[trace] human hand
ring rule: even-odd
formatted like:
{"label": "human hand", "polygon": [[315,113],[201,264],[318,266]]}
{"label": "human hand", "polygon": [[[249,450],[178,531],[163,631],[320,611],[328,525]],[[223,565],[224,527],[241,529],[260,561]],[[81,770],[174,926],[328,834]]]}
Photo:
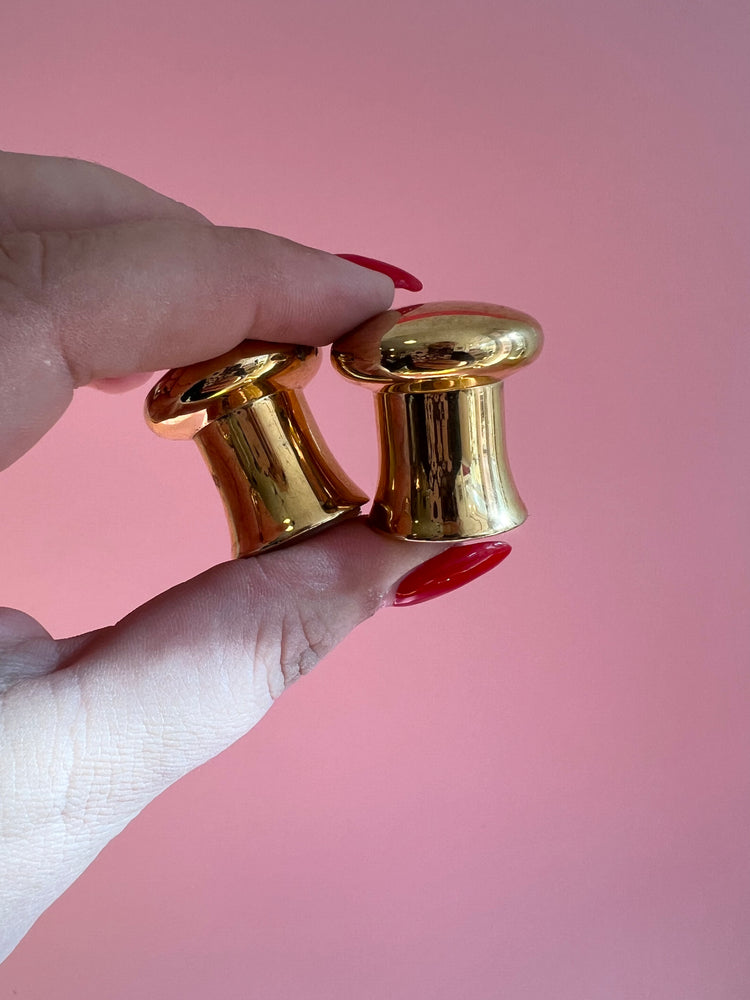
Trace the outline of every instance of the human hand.
{"label": "human hand", "polygon": [[[19,611],[0,608],[0,959],[6,956],[36,919],[145,805],[179,777],[229,746],[255,724],[290,683],[306,672],[357,624],[400,595],[400,603],[412,603],[465,582],[500,562],[510,547],[497,541],[457,548],[408,545],[377,535],[355,520],[298,544],[253,559],[224,563],[150,601],[114,626],[56,642],[37,621]],[[15,391],[0,395],[0,468],[6,467],[32,446],[62,414],[80,385],[132,385],[140,373],[190,364],[227,351],[246,338],[323,345],[390,305],[394,286],[388,278],[341,259],[259,231],[211,226],[200,214],[106,168],[74,160],[0,153],[0,369]]]}

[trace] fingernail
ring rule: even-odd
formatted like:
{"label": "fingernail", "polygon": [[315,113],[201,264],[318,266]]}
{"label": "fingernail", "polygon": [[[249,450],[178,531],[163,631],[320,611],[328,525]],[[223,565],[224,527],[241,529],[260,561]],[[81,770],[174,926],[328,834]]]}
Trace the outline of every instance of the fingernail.
{"label": "fingernail", "polygon": [[511,553],[511,545],[502,541],[489,541],[455,546],[441,553],[415,569],[399,582],[392,606],[407,606],[421,603],[443,595],[468,583],[495,567]]}
{"label": "fingernail", "polygon": [[423,285],[420,280],[408,272],[400,268],[382,261],[364,256],[352,254],[336,254],[340,258],[374,271],[384,274],[392,280],[396,288],[404,289],[415,292],[422,290]]}

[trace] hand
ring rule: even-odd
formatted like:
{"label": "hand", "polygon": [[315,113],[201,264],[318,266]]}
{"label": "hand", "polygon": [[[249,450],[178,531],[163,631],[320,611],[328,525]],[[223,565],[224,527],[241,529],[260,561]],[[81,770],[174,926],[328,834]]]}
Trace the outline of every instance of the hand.
{"label": "hand", "polygon": [[[0,959],[6,956],[35,920],[149,801],[182,775],[227,747],[254,726],[288,685],[307,671],[355,626],[391,600],[398,581],[440,548],[412,546],[375,535],[361,522],[349,522],[293,547],[252,559],[222,564],[145,604],[116,625],[56,642],[38,622],[19,611],[0,608]],[[195,211],[106,168],[75,160],[0,152],[0,368],[15,390],[0,396],[0,469],[28,450],[62,414],[79,386],[196,362],[224,352],[247,338],[324,345],[392,303],[393,284],[388,278],[338,258],[259,231],[215,227]],[[424,578],[446,577],[446,590],[498,562],[510,549],[496,542],[476,549],[462,575],[451,556],[437,556]]]}

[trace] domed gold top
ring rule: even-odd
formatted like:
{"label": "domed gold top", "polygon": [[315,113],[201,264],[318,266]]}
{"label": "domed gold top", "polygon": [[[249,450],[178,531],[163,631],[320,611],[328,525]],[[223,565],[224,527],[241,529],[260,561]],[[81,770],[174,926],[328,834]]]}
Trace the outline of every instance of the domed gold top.
{"label": "domed gold top", "polygon": [[493,304],[461,301],[441,301],[391,310],[374,317],[337,341],[332,348],[332,363],[342,374],[356,381],[368,383],[373,390],[390,383],[397,390],[417,392],[468,388],[499,381],[517,368],[529,363],[539,352],[542,342],[542,329],[533,318],[519,311]]}
{"label": "domed gold top", "polygon": [[321,364],[316,347],[255,341],[245,341],[235,348],[218,357],[194,365],[170,370],[153,387],[146,400],[146,420],[153,431],[161,436],[174,439],[190,439],[210,422],[278,391],[294,391],[306,384]]}

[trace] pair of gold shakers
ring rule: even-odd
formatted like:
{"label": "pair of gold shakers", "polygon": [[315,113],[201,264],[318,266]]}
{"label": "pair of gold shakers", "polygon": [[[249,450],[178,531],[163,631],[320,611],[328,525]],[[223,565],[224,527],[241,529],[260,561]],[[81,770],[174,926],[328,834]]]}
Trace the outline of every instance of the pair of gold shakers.
{"label": "pair of gold shakers", "polygon": [[[522,523],[528,515],[508,467],[504,429],[503,378],[535,358],[542,344],[542,328],[528,315],[502,306],[462,301],[444,301],[393,309],[372,318],[332,345],[331,363],[344,376],[375,391],[381,458],[379,482],[369,519],[375,529],[409,541],[458,541],[500,534]],[[169,372],[153,387],[146,401],[146,420],[157,434],[172,439],[194,439],[206,461],[226,507],[234,558],[253,555],[357,514],[367,499],[339,466],[324,441],[301,391],[321,364],[317,348],[247,340],[219,358]]]}

